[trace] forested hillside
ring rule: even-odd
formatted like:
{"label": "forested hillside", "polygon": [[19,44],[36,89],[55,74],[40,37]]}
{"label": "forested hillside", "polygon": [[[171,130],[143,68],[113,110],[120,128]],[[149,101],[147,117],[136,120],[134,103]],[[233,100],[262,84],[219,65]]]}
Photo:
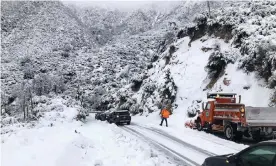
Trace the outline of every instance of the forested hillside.
{"label": "forested hillside", "polygon": [[[49,106],[53,98],[62,97],[66,105],[72,107],[78,107],[80,111],[100,110],[102,111],[114,108],[129,109],[133,114],[158,111],[162,104],[170,103],[175,110],[179,104],[175,101],[182,96],[179,89],[187,88],[175,81],[176,70],[171,69],[183,64],[176,60],[182,55],[174,53],[181,49],[183,40],[189,40],[187,44],[191,46],[195,41],[199,40],[203,42],[212,38],[222,39],[232,47],[224,53],[219,44],[197,48],[207,52],[210,57],[203,65],[209,77],[198,81],[203,82],[201,87],[194,87],[202,92],[223,90],[223,88],[216,88],[216,83],[221,79],[226,78],[227,64],[237,64],[237,68],[249,74],[256,73],[255,80],[264,80],[262,87],[270,88],[269,93],[275,88],[275,40],[275,14],[276,6],[274,2],[180,2],[164,9],[153,5],[146,8],[136,9],[132,11],[111,10],[98,7],[78,7],[64,4],[58,1],[52,2],[7,1],[1,3],[1,53],[1,105],[3,118],[14,117],[18,120],[31,120],[39,118],[46,112],[57,109]],[[275,94],[270,96],[270,106],[275,105]],[[191,97],[186,104],[195,103],[195,98]],[[180,73],[184,71],[176,71]]]}

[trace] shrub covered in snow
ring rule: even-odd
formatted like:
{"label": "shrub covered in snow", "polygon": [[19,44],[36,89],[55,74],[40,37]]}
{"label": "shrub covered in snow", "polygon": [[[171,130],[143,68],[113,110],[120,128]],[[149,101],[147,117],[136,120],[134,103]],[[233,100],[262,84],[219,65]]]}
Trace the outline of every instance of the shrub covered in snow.
{"label": "shrub covered in snow", "polygon": [[201,110],[201,100],[193,100],[191,105],[188,107],[187,111],[188,117],[194,117],[197,113],[197,112]]}
{"label": "shrub covered in snow", "polygon": [[156,87],[156,85],[152,82],[149,82],[145,83],[145,85],[143,87],[144,92],[151,94],[155,91]]}
{"label": "shrub covered in snow", "polygon": [[270,100],[269,106],[272,107],[276,107],[276,91],[273,91],[275,92],[271,95]]}
{"label": "shrub covered in snow", "polygon": [[223,72],[228,63],[234,63],[235,59],[233,59],[233,56],[229,55],[228,52],[220,52],[220,50],[216,50],[210,55],[209,60],[207,65],[206,68],[208,71],[210,79],[211,78],[218,78],[221,72]]}
{"label": "shrub covered in snow", "polygon": [[139,113],[141,109],[140,110],[140,105],[136,103],[137,104],[132,104],[130,108],[129,109],[130,113],[134,114],[134,115]]}
{"label": "shrub covered in snow", "polygon": [[80,121],[84,122],[86,119],[87,114],[88,116],[88,110],[83,108],[78,108],[77,111],[78,112],[76,116],[76,120],[79,121]]}
{"label": "shrub covered in snow", "polygon": [[237,59],[239,54],[236,49],[232,49],[227,51],[221,51],[220,46],[219,44],[216,44],[213,46],[214,52],[212,52],[210,56],[207,64],[205,68],[208,72],[208,76],[210,80],[210,82],[207,86],[207,88],[212,88],[213,84],[224,74],[224,71],[227,65],[227,64],[231,63],[233,64]]}
{"label": "shrub covered in snow", "polygon": [[273,79],[273,74],[275,70],[276,36],[275,34],[276,20],[275,14],[276,14],[276,1],[255,1],[253,2],[246,2],[234,3],[230,6],[222,9],[214,10],[211,18],[208,19],[208,25],[220,24],[221,25],[229,25],[233,27],[232,33],[233,37],[233,42],[240,50],[242,56],[240,60],[240,68],[245,70],[247,72],[251,72],[255,71],[262,78],[269,82],[271,88],[275,87]]}
{"label": "shrub covered in snow", "polygon": [[170,72],[170,70],[167,70],[165,76],[165,81],[163,87],[160,92],[162,94],[160,94],[162,99],[167,99],[171,102],[169,103],[173,103],[175,100],[176,99],[177,87],[175,84]]}
{"label": "shrub covered in snow", "polygon": [[143,80],[143,76],[139,75],[135,75],[132,79],[131,77],[131,86],[132,90],[136,92],[139,91],[140,88],[142,84]]}

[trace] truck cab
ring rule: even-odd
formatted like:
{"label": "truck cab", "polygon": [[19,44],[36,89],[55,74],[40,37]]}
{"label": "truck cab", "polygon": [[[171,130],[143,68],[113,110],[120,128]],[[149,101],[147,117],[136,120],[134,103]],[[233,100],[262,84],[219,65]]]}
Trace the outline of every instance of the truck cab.
{"label": "truck cab", "polygon": [[[211,126],[214,122],[214,115],[215,105],[220,104],[224,105],[225,107],[226,103],[228,107],[232,109],[232,108],[236,108],[239,106],[236,106],[236,93],[222,93],[219,92],[215,93],[207,93],[207,100],[208,100],[205,104],[203,101],[202,106],[202,111],[199,115],[197,119],[197,126],[198,130],[202,130],[203,128],[204,127],[208,129],[209,129],[213,128]],[[240,95],[239,97],[239,103],[240,101]],[[219,109],[221,108],[216,108]]]}

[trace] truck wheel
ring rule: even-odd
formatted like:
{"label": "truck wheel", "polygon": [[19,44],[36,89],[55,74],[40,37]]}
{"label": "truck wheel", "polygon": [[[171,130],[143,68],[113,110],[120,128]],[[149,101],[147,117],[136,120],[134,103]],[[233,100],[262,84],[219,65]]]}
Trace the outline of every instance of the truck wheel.
{"label": "truck wheel", "polygon": [[226,139],[229,140],[233,140],[234,138],[234,131],[231,125],[227,125],[224,130],[224,134]]}
{"label": "truck wheel", "polygon": [[201,121],[196,121],[196,126],[198,131],[202,131],[202,126]]}
{"label": "truck wheel", "polygon": [[128,124],[126,125],[130,125],[130,121],[126,123]]}

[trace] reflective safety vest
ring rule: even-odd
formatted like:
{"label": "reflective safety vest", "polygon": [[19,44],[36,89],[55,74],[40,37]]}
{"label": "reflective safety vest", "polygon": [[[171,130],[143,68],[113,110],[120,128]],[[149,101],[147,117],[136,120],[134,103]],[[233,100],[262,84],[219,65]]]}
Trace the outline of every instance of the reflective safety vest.
{"label": "reflective safety vest", "polygon": [[162,117],[165,118],[169,118],[170,113],[167,109],[163,109],[161,112]]}

